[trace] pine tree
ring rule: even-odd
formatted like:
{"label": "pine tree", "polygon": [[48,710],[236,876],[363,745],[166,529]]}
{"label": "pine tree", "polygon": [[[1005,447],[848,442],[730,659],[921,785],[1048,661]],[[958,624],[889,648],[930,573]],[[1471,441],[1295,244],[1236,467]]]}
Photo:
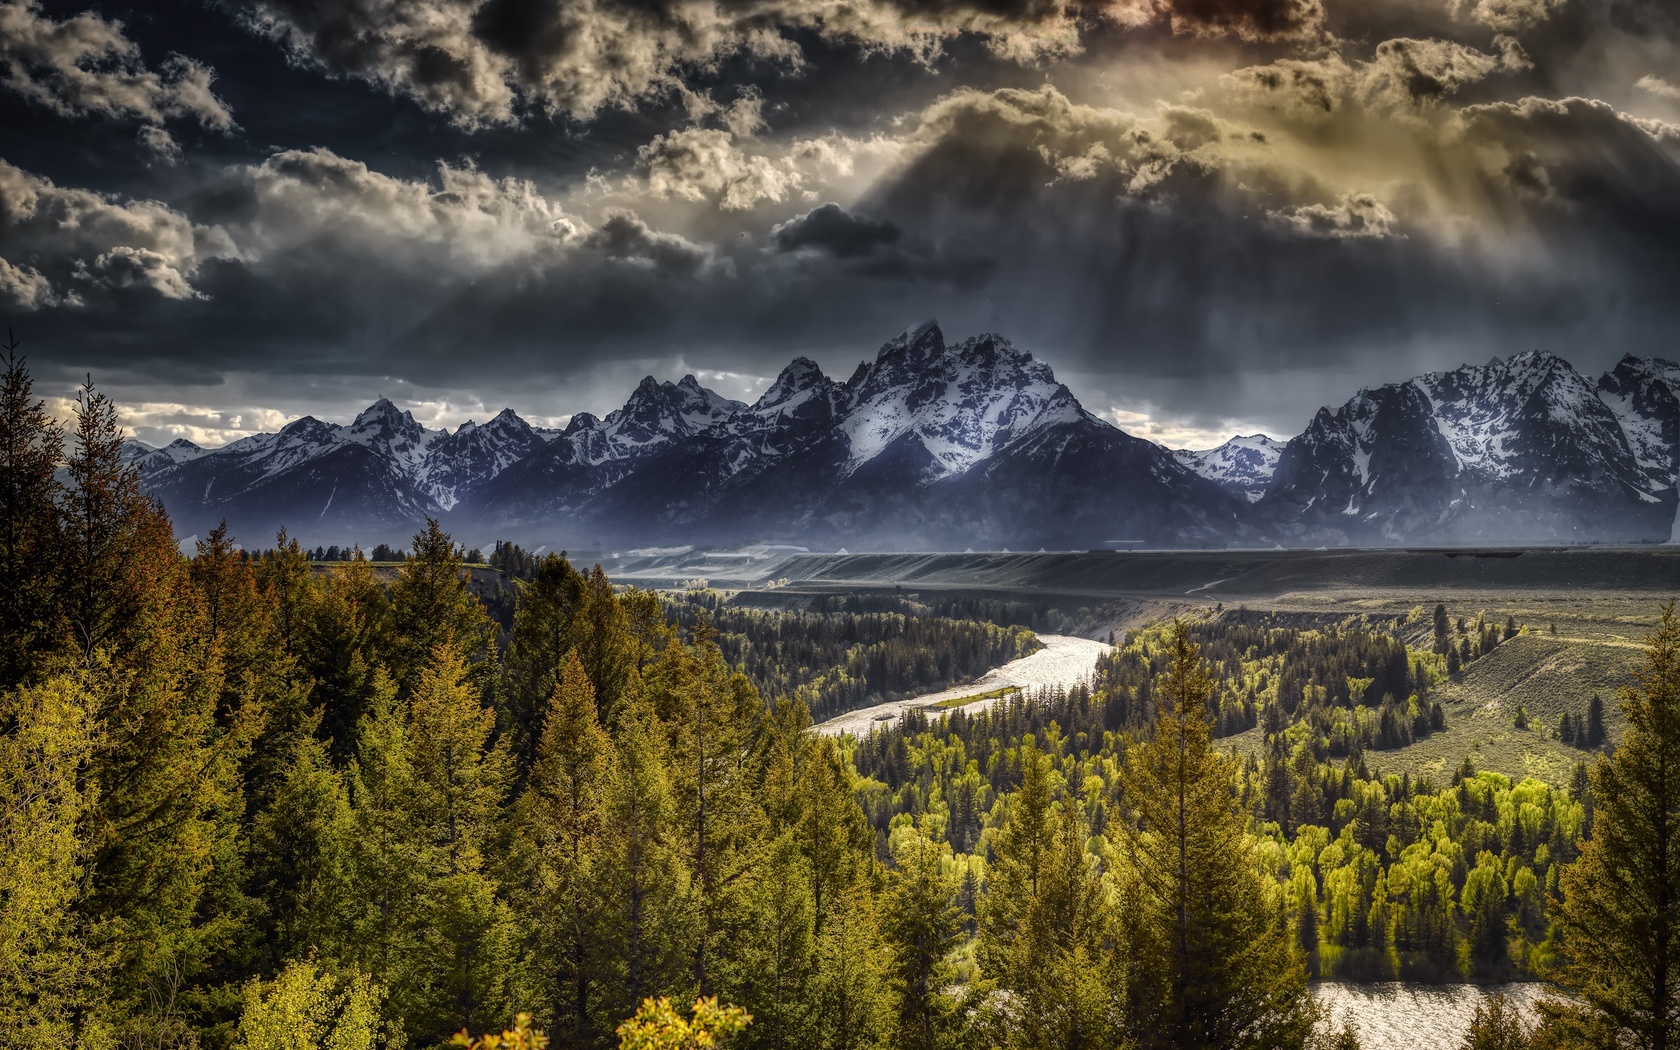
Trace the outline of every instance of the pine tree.
{"label": "pine tree", "polygon": [[1498,856],[1489,851],[1482,851],[1477,858],[1476,867],[1470,871],[1466,879],[1462,897],[1464,909],[1469,918],[1468,952],[1471,970],[1479,978],[1503,976],[1509,965],[1507,908],[1508,888]]}
{"label": "pine tree", "polygon": [[1576,863],[1564,870],[1554,908],[1561,950],[1557,976],[1584,1006],[1587,1021],[1605,1043],[1662,1049],[1680,1046],[1680,619],[1672,602],[1664,606],[1658,629],[1648,637],[1644,664],[1636,676],[1636,687],[1625,688],[1619,697],[1628,729],[1612,757],[1600,759],[1591,774],[1591,793],[1596,805],[1592,833]]}
{"label": "pine tree", "polygon": [[597,564],[585,578],[581,605],[576,618],[576,646],[581,663],[596,691],[597,702],[606,723],[613,723],[621,699],[632,678],[638,647],[622,608],[604,571]]}
{"label": "pine tree", "polygon": [[304,622],[310,608],[313,586],[309,555],[302,550],[296,538],[291,537],[283,527],[276,536],[276,547],[262,555],[257,567],[258,583],[267,594],[274,610],[276,625],[285,654],[295,658],[301,655]]}
{"label": "pine tree", "polygon": [[863,884],[855,884],[842,891],[832,903],[827,921],[821,927],[817,941],[814,983],[816,1045],[823,1050],[872,1050],[885,1044],[891,1025],[892,1004],[887,994],[888,958],[880,937],[879,920],[872,896]]}
{"label": "pine tree", "polygon": [[312,699],[323,713],[319,731],[329,740],[334,761],[343,765],[356,750],[359,728],[376,695],[378,633],[387,609],[386,595],[369,562],[357,548],[352,559],[332,567],[324,587],[310,589],[304,595],[307,607],[300,633],[300,672],[313,682]]}
{"label": "pine tree", "polygon": [[1153,986],[1138,1005],[1140,1043],[1181,1048],[1282,1047],[1302,1045],[1312,1025],[1303,972],[1291,957],[1262,873],[1257,869],[1233,788],[1235,770],[1211,747],[1211,726],[1207,711],[1214,684],[1182,620],[1174,625],[1167,668],[1155,688],[1160,706],[1151,740],[1133,746],[1127,753],[1123,777],[1126,803],[1136,812],[1136,823],[1123,823],[1122,844],[1140,890],[1146,936],[1139,965]]}
{"label": "pine tree", "polygon": [[672,785],[679,831],[693,883],[696,924],[691,952],[693,979],[697,994],[705,995],[743,976],[730,952],[731,946],[746,943],[749,918],[744,904],[752,893],[754,844],[761,833],[764,815],[757,798],[757,770],[744,759],[760,729],[763,705],[743,676],[729,671],[716,645],[704,638],[693,648],[673,643],[648,669],[647,684],[652,705],[671,733]]}
{"label": "pine tree", "polygon": [[505,696],[503,727],[510,740],[519,768],[529,770],[543,733],[543,724],[550,698],[576,642],[574,623],[584,599],[584,580],[565,559],[550,553],[539,562],[533,578],[519,587],[506,663],[508,684]]}
{"label": "pine tree", "polygon": [[684,861],[678,829],[677,806],[670,783],[665,730],[648,703],[636,696],[622,708],[604,793],[603,846],[601,877],[605,1011],[623,1017],[647,997],[662,994],[692,995],[689,947],[693,930],[692,879]]}
{"label": "pine tree", "polygon": [[1515,1003],[1502,993],[1494,993],[1478,1003],[1474,1017],[1461,1045],[1463,1050],[1528,1050],[1531,1046],[1531,1033],[1523,1021]]}
{"label": "pine tree", "polygon": [[1124,1023],[1129,1015],[1127,962],[1111,928],[1109,892],[1086,846],[1090,830],[1083,802],[1070,794],[1061,800],[1036,891],[1030,900],[1014,962],[1006,968],[1006,987],[1019,998],[1009,1026],[1010,1042],[1027,1050],[1090,1050],[1127,1045]]}
{"label": "pine tree", "polygon": [[1604,721],[1604,709],[1602,701],[1599,695],[1595,693],[1590,700],[1584,737],[1588,748],[1601,748],[1606,740]]}
{"label": "pine tree", "polygon": [[531,970],[547,1004],[548,1030],[578,1046],[588,1041],[595,1026],[601,962],[596,951],[601,938],[600,875],[605,799],[613,746],[598,722],[593,689],[574,653],[568,655],[550,698],[545,726],[528,784],[519,801],[515,818],[523,878],[525,926],[534,936]]}
{"label": "pine tree", "polygon": [[1050,758],[1028,742],[1020,747],[1021,786],[1007,798],[1008,811],[991,848],[996,856],[987,873],[986,889],[979,915],[980,936],[978,953],[983,969],[1000,980],[1006,989],[1028,987],[1042,970],[1045,961],[1040,954],[1046,946],[1029,934],[1028,919],[1038,903],[1041,881],[1054,846],[1056,823],[1053,809]]}
{"label": "pine tree", "polygon": [[462,654],[447,643],[438,647],[418,678],[411,697],[408,741],[414,778],[417,823],[433,860],[425,899],[419,916],[430,1011],[405,1017],[412,1026],[439,1036],[505,1013],[507,991],[512,978],[513,922],[486,869],[486,856],[498,832],[512,766],[504,748],[490,744],[496,715],[482,705]]}
{"label": "pine tree", "polygon": [[[471,660],[483,660],[491,643],[492,624],[479,601],[472,595],[461,554],[435,519],[428,519],[426,529],[414,536],[411,556],[404,562],[391,589],[387,624],[381,642],[380,653],[403,694],[413,689],[440,646],[451,646]],[[488,695],[487,683],[480,683],[480,695]]]}
{"label": "pine tree", "polygon": [[355,917],[351,909],[356,890],[352,868],[357,828],[346,785],[332,768],[325,742],[310,738],[294,740],[285,762],[285,770],[268,805],[254,818],[247,842],[250,897],[263,903],[255,928],[263,950],[261,970],[275,972],[289,959],[304,958],[315,953],[328,960],[348,962],[359,954],[353,943]]}
{"label": "pine tree", "polygon": [[888,875],[882,910],[882,935],[891,952],[890,983],[896,1018],[895,1045],[903,1050],[935,1050],[956,1045],[963,1020],[957,1003],[947,992],[953,971],[948,957],[957,942],[961,919],[953,903],[957,882],[943,871],[941,846],[919,828],[900,845],[895,855],[896,867]]}
{"label": "pine tree", "polygon": [[61,488],[55,474],[63,454],[63,437],[41,401],[34,398],[32,377],[15,353],[18,344],[9,337],[0,382],[0,688],[11,688],[30,678],[40,658],[59,643],[63,630],[58,597],[61,545],[57,506]]}
{"label": "pine tree", "polygon": [[85,661],[91,662],[96,651],[110,644],[128,651],[141,619],[151,613],[164,581],[170,580],[179,558],[169,523],[160,506],[140,492],[137,467],[124,462],[122,448],[125,439],[114,403],[88,381],[81,389],[75,408],[75,425],[65,468],[70,487],[63,503],[63,572],[60,602],[75,646]]}
{"label": "pine tree", "polygon": [[90,715],[87,696],[73,679],[60,677],[36,687],[0,692],[0,839],[0,1028],[8,1045],[30,1050],[101,1044],[109,1036],[107,1010],[100,991],[110,965],[81,906],[91,851],[85,824],[94,811],[96,786],[82,775],[99,743],[99,728]]}

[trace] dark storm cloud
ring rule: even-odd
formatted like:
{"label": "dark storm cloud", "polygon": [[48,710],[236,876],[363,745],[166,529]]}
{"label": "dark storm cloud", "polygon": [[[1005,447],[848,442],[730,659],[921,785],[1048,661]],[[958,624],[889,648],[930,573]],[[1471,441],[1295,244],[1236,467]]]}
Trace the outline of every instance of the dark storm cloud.
{"label": "dark storm cloud", "polygon": [[126,36],[123,24],[86,11],[58,21],[44,14],[38,0],[17,0],[0,4],[0,86],[59,116],[104,118],[141,125],[139,143],[148,153],[169,156],[178,150],[164,123],[175,118],[189,119],[221,132],[233,129],[233,116],[212,88],[213,71],[201,63],[179,54],[168,55],[156,69],[148,68],[136,43]]}
{"label": "dark storm cloud", "polygon": [[896,225],[860,214],[854,215],[832,201],[793,219],[777,225],[771,231],[777,250],[785,253],[806,249],[822,251],[839,258],[861,258],[875,253],[877,249],[898,242],[902,233]]}
{"label": "dark storm cloud", "polygon": [[1325,19],[1325,11],[1321,0],[1121,0],[1112,6],[1122,21],[1137,22],[1165,20],[1175,32],[1196,35],[1232,35],[1252,41],[1310,38],[1319,32]]}
{"label": "dark storm cloud", "polygon": [[1077,48],[1077,23],[1066,0],[899,0],[767,0],[753,4],[667,0],[354,0],[328,6],[309,0],[226,0],[250,28],[283,44],[297,60],[336,74],[362,78],[470,127],[513,123],[532,110],[588,119],[606,107],[627,106],[673,93],[693,73],[740,54],[789,71],[804,66],[804,54],[792,33],[809,32],[874,48],[930,55],[947,39],[964,32],[986,38],[997,52],[1019,60]]}
{"label": "dark storm cloud", "polygon": [[[695,0],[350,0],[237,0],[215,25],[176,39],[165,22],[135,16],[97,62],[53,44],[5,98],[61,122],[68,148],[0,147],[0,302],[55,383],[94,367],[151,427],[225,436],[307,410],[343,414],[380,393],[429,403],[439,420],[512,405],[535,416],[614,408],[641,374],[710,369],[738,397],[802,352],[841,372],[898,329],[937,314],[953,336],[995,329],[1050,361],[1091,408],[1158,436],[1162,419],[1211,430],[1238,421],[1285,433],[1363,384],[1531,347],[1554,349],[1590,370],[1627,351],[1672,353],[1680,259],[1680,108],[1672,5],[1633,0],[1102,0]],[[111,86],[186,84],[189,67],[239,125],[226,128],[154,91],[148,110]],[[114,164],[140,129],[155,129],[184,153],[178,167]],[[73,10],[0,3],[0,12],[53,26],[116,27]]]}

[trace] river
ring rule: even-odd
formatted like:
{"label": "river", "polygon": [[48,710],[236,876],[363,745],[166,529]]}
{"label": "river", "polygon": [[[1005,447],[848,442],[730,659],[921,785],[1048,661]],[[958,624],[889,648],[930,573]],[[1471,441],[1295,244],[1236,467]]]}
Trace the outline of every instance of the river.
{"label": "river", "polygon": [[1394,982],[1367,984],[1320,982],[1311,986],[1312,995],[1334,1025],[1348,1024],[1357,1032],[1362,1050],[1458,1050],[1478,1006],[1490,993],[1503,992],[1523,1008],[1531,1021],[1534,1017],[1534,1004],[1545,996],[1545,986],[1538,983],[1515,983],[1483,988],[1472,984],[1423,985]]}
{"label": "river", "polygon": [[[1044,647],[1036,652],[993,669],[973,683],[933,693],[844,713],[815,727],[819,733],[827,735],[866,735],[872,728],[894,723],[909,709],[936,708],[941,701],[959,699],[1007,688],[1021,689],[1030,692],[1043,688],[1066,687],[1089,681],[1099,657],[1111,648],[1105,643],[1071,636],[1038,635]],[[960,708],[970,714],[984,710],[998,700],[980,700]]]}

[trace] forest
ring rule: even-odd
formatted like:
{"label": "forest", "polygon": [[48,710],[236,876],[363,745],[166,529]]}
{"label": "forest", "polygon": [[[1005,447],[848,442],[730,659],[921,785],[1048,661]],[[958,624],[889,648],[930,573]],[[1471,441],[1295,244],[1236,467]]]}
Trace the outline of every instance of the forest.
{"label": "forest", "polygon": [[[322,567],[285,534],[254,555],[218,528],[186,557],[124,456],[116,406],[89,385],[62,431],[13,358],[0,388],[0,1042],[21,1047],[349,1050],[449,1045],[657,1048],[1101,1048],[1352,1047],[1355,1036],[1322,1025],[1307,989],[1310,976],[1541,972],[1561,988],[1538,1029],[1496,1007],[1471,1032],[1487,1046],[1675,1046],[1675,887],[1680,877],[1680,619],[1670,606],[1651,640],[1641,687],[1620,697],[1628,729],[1566,792],[1465,769],[1447,786],[1373,774],[1357,721],[1338,762],[1319,710],[1364,711],[1373,690],[1338,692],[1326,674],[1384,682],[1377,710],[1418,696],[1431,660],[1371,639],[1209,635],[1182,621],[1131,637],[1096,688],[843,742],[818,737],[799,698],[761,693],[726,657],[710,614],[670,617],[663,598],[545,555],[516,586],[510,629],[502,632],[472,591],[462,549],[432,522],[387,582],[360,555]],[[1297,706],[1263,763],[1232,760],[1215,741],[1225,711]],[[1285,676],[1294,647],[1316,654],[1299,676]]]}
{"label": "forest", "polygon": [[667,600],[668,618],[690,632],[703,618],[728,664],[743,671],[762,696],[790,699],[804,705],[817,723],[857,708],[938,690],[978,678],[990,669],[1043,648],[1030,629],[935,615],[926,604],[898,597],[877,612],[843,608],[822,612],[761,610],[726,603],[713,591],[676,594]]}

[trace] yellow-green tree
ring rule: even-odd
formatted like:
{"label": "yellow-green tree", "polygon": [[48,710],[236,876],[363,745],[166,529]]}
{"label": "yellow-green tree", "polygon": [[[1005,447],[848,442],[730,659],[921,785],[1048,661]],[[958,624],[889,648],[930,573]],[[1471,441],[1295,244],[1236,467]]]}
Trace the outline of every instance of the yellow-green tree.
{"label": "yellow-green tree", "polygon": [[1658,628],[1647,638],[1645,657],[1634,686],[1623,689],[1619,697],[1627,728],[1612,757],[1600,758],[1590,777],[1595,806],[1591,838],[1583,844],[1580,858],[1562,873],[1555,911],[1559,953],[1555,977],[1573,992],[1581,1006],[1574,1019],[1600,1045],[1636,1046],[1658,1050],[1680,1046],[1680,619],[1672,602],[1663,607]]}
{"label": "yellow-green tree", "polygon": [[72,678],[60,677],[33,688],[13,690],[0,696],[0,814],[0,1030],[7,1045],[29,1050],[68,1047],[97,1047],[109,1041],[99,991],[109,966],[84,918],[81,906],[90,855],[84,824],[94,810],[96,787],[81,776],[99,742],[85,693]]}
{"label": "yellow-green tree", "polygon": [[745,1030],[753,1019],[747,1012],[735,1006],[720,1006],[715,998],[703,997],[695,1001],[690,1019],[684,1019],[667,998],[647,999],[634,1015],[618,1027],[620,1050],[711,1050],[726,1044],[728,1037]]}
{"label": "yellow-green tree", "polygon": [[1210,710],[1214,683],[1182,621],[1175,623],[1155,693],[1158,710],[1151,737],[1128,750],[1123,775],[1125,800],[1135,819],[1116,822],[1123,856],[1136,883],[1139,933],[1134,1030],[1140,1044],[1185,1050],[1298,1047],[1311,1035],[1312,1019],[1304,973],[1291,955],[1268,876],[1258,868],[1235,791],[1236,766],[1212,747]]}

